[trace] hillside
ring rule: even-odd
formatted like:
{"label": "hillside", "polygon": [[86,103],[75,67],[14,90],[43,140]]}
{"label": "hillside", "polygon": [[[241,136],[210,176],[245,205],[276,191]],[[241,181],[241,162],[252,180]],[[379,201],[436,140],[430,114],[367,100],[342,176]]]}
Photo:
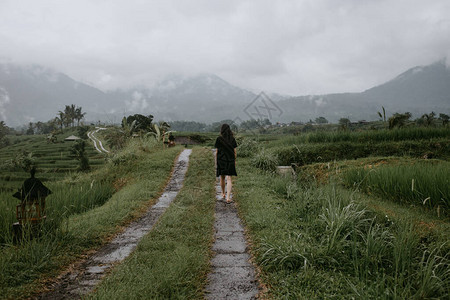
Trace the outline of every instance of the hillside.
{"label": "hillside", "polygon": [[[0,119],[5,121],[8,126],[18,126],[28,122],[45,121],[55,117],[57,112],[69,104],[80,106],[87,112],[86,118],[88,122],[100,121],[112,123],[118,123],[124,115],[137,113],[154,115],[156,120],[188,120],[211,123],[225,119],[248,119],[245,110],[258,95],[234,85],[213,74],[202,74],[190,77],[185,77],[174,75],[154,84],[150,87],[141,87],[103,92],[96,88],[77,81],[62,73],[40,66],[22,66],[11,64],[0,64]],[[274,122],[307,121],[322,116],[335,123],[342,117],[348,117],[353,121],[362,119],[371,120],[378,120],[378,113],[384,105],[388,116],[396,112],[411,112],[414,118],[431,111],[450,114],[450,71],[444,59],[428,66],[411,68],[390,81],[360,93],[348,93],[289,97],[267,93],[282,112],[270,120]]]}
{"label": "hillside", "polygon": [[294,97],[280,102],[279,105],[284,112],[282,117],[285,121],[296,120],[306,121],[319,116],[325,116],[328,120],[336,122],[339,118],[347,117],[354,121],[363,119],[370,120],[378,119],[378,113],[384,105],[387,115],[391,115],[396,112],[411,112],[415,118],[432,111],[439,113],[450,113],[450,70],[446,65],[445,59],[427,66],[417,67],[412,68],[383,84],[372,88],[360,93],[350,93],[304,96]]}

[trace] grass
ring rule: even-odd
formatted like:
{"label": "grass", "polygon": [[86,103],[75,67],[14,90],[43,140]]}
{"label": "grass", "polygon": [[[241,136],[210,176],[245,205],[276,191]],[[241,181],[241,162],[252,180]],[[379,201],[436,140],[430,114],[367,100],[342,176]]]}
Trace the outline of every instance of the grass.
{"label": "grass", "polygon": [[[54,206],[59,206],[62,217],[59,222],[47,222],[44,226],[44,234],[39,238],[16,245],[7,242],[0,248],[0,294],[6,298],[30,297],[33,292],[42,288],[42,279],[58,275],[62,268],[78,258],[86,251],[98,247],[121,228],[120,227],[135,218],[140,212],[157,198],[169,175],[173,165],[174,158],[180,151],[179,147],[161,150],[159,146],[148,145],[138,140],[123,152],[134,152],[139,160],[131,160],[121,165],[108,164],[103,168],[88,174],[73,173],[64,183],[68,186],[73,185],[73,192],[68,193],[72,199],[61,200],[61,203],[56,203],[56,197],[52,200],[53,194],[48,197],[49,204],[55,201]],[[89,189],[93,179],[93,187],[99,184],[99,191],[94,194],[92,190],[87,194],[93,197],[83,197],[81,190]],[[114,186],[116,192],[108,199],[98,195],[110,192],[110,185]],[[71,202],[77,205],[71,206],[67,206]],[[54,194],[58,196],[57,187]]]}
{"label": "grass", "polygon": [[[296,181],[289,177],[281,178],[269,173],[258,172],[250,163],[249,159],[241,159],[238,164],[240,177],[236,182],[236,194],[241,216],[247,225],[252,242],[252,252],[261,270],[261,278],[267,289],[269,298],[321,299],[327,298],[386,299],[401,299],[444,298],[448,296],[450,286],[449,227],[445,221],[428,216],[424,217],[422,213],[402,207],[407,212],[391,218],[367,204],[372,201],[382,205],[379,201],[355,192],[346,190],[333,183],[322,185],[312,185]],[[426,230],[417,223],[422,219],[430,225],[429,218],[440,225],[435,230]]]}
{"label": "grass", "polygon": [[203,295],[203,288],[206,282],[206,275],[209,269],[210,247],[213,239],[214,205],[214,178],[213,157],[209,149],[195,147],[191,156],[188,170],[184,185],[177,197],[151,232],[142,239],[134,253],[120,265],[103,281],[89,298],[100,299],[116,298],[127,299],[145,298],[150,299],[200,299]]}
{"label": "grass", "polygon": [[[20,156],[27,156],[31,153],[32,160],[37,169],[37,177],[44,181],[50,180],[61,179],[61,176],[76,170],[79,164],[72,156],[69,152],[74,142],[63,142],[64,138],[72,134],[78,135],[76,130],[66,130],[65,133],[57,135],[59,143],[47,143],[45,135],[19,136],[10,138],[14,141],[9,145],[0,149],[0,191],[5,191],[12,192],[19,188],[24,179],[28,178],[29,174],[20,167],[14,165],[14,161],[20,160]],[[105,158],[103,154],[98,153],[90,143],[87,143],[86,152],[89,158],[89,163],[92,169],[97,169],[105,163]]]}
{"label": "grass", "polygon": [[417,158],[435,158],[448,159],[450,152],[450,144],[447,139],[438,139],[436,140],[420,140],[418,141],[410,140],[394,142],[387,141],[381,142],[376,142],[369,140],[361,142],[351,142],[321,143],[315,143],[295,144],[287,146],[270,147],[269,150],[278,156],[281,165],[290,165],[290,163],[296,163],[300,165],[305,165],[313,163],[347,159],[355,159],[367,157],[382,156],[414,157]]}
{"label": "grass", "polygon": [[416,205],[428,208],[440,206],[443,214],[448,210],[450,202],[450,163],[445,161],[423,161],[414,164],[402,165],[381,165],[374,167],[352,168],[344,173],[343,178],[345,184],[350,187],[357,187],[369,194],[374,194],[395,201]]}
{"label": "grass", "polygon": [[331,143],[346,142],[359,143],[368,141],[377,142],[391,142],[408,141],[445,139],[450,139],[450,129],[446,127],[406,127],[390,130],[386,129],[376,130],[350,131],[319,131],[301,134],[294,136],[287,136],[271,143],[274,147],[281,146],[288,146],[293,144],[318,143]]}

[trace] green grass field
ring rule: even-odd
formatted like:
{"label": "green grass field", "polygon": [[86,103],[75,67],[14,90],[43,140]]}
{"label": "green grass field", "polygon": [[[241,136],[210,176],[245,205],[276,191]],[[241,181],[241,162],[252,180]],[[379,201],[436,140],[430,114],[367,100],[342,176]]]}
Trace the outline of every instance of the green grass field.
{"label": "green grass field", "polygon": [[114,155],[126,157],[132,152],[134,159],[123,160],[121,164],[115,164],[111,161],[100,168],[87,173],[68,173],[59,180],[45,183],[54,191],[47,199],[47,219],[42,225],[42,233],[39,239],[25,240],[17,245],[12,243],[10,227],[15,218],[14,212],[17,201],[7,192],[0,193],[0,226],[1,230],[0,259],[0,294],[6,298],[17,298],[28,297],[41,288],[43,283],[40,279],[55,276],[62,268],[75,260],[88,250],[99,246],[126,224],[139,215],[142,209],[156,200],[172,169],[174,160],[181,149],[177,147],[161,151],[161,146],[151,141],[139,140],[131,143],[127,149]]}
{"label": "green grass field", "polygon": [[[450,128],[406,128],[393,130],[371,130],[356,132],[331,131],[302,134],[257,135],[237,134],[238,145],[237,177],[234,183],[234,197],[240,216],[245,224],[251,252],[263,289],[263,299],[445,299],[450,295],[450,221],[448,213],[449,190]],[[0,150],[0,162],[8,161],[21,150],[35,149],[33,153],[41,176],[54,193],[48,197],[48,215],[42,238],[13,245],[9,225],[14,221],[14,208],[17,201],[10,196],[27,174],[20,170],[2,170],[0,196],[0,294],[5,298],[28,298],[43,288],[45,279],[57,277],[61,270],[90,250],[98,247],[156,200],[168,178],[175,158],[183,147],[164,149],[152,139],[132,139],[127,147],[106,157],[90,151],[91,172],[83,173],[75,172],[77,162],[69,157],[65,144],[47,144],[37,137],[17,137],[17,142]],[[180,193],[152,231],[144,237],[134,253],[114,269],[89,297],[97,299],[116,298],[202,298],[211,253],[209,249],[213,235],[214,179],[213,158],[210,151],[215,134],[210,134],[203,147],[195,145],[184,185]],[[277,165],[290,165],[297,163],[296,174],[283,176],[275,171]]]}

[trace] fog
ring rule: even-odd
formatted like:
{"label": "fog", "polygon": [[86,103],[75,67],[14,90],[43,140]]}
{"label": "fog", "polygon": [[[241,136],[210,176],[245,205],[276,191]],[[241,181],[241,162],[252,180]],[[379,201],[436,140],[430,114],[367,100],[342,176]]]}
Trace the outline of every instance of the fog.
{"label": "fog", "polygon": [[64,72],[75,79],[105,90],[143,85],[150,86],[170,74],[190,75],[200,73],[213,73],[238,86],[254,91],[262,90],[292,95],[321,94],[339,92],[358,92],[384,82],[413,66],[428,64],[447,56],[450,50],[450,2],[446,0],[324,1],[317,0],[269,1],[252,0],[246,1],[213,1],[207,0],[185,1],[102,1],[50,1],[46,0],[32,1],[2,0],[0,4],[0,61],[39,64]]}

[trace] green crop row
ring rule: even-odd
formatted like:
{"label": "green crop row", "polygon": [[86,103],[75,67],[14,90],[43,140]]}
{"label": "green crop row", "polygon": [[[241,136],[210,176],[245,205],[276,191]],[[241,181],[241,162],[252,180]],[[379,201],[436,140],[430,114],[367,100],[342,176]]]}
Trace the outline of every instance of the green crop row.
{"label": "green crop row", "polygon": [[367,193],[372,193],[391,200],[428,207],[435,207],[440,206],[443,212],[449,208],[450,202],[450,163],[445,161],[427,163],[426,161],[412,165],[381,165],[374,168],[364,168],[350,169],[345,172],[343,176],[344,183],[349,187],[357,187]]}
{"label": "green crop row", "polygon": [[353,142],[319,143],[311,144],[311,143],[269,148],[273,153],[277,155],[280,165],[289,165],[292,163],[296,163],[300,165],[304,165],[317,162],[323,162],[346,159],[354,159],[372,156],[407,156],[425,158],[449,158],[450,154],[450,144],[447,138],[438,140],[404,141],[396,142],[384,142],[376,143],[369,141],[357,143]]}
{"label": "green crop row", "polygon": [[319,131],[292,136],[283,137],[272,143],[273,146],[278,146],[307,143],[327,143],[350,142],[356,143],[372,141],[373,142],[387,142],[410,141],[437,139],[450,139],[450,128],[446,127],[431,128],[427,127],[412,127],[410,128],[403,128],[391,130],[386,129],[378,130],[352,131]]}
{"label": "green crop row", "polygon": [[239,205],[240,213],[246,223],[251,242],[254,260],[260,267],[260,278],[267,287],[268,298],[280,299],[445,299],[448,295],[450,284],[450,263],[448,239],[448,231],[435,235],[430,231],[422,232],[416,224],[421,220],[415,215],[403,215],[394,219],[367,208],[363,195],[343,189],[335,185],[304,185],[290,177],[280,177],[272,173],[258,172],[251,164],[250,160],[243,159],[238,163],[240,178],[236,182],[236,198]]}

